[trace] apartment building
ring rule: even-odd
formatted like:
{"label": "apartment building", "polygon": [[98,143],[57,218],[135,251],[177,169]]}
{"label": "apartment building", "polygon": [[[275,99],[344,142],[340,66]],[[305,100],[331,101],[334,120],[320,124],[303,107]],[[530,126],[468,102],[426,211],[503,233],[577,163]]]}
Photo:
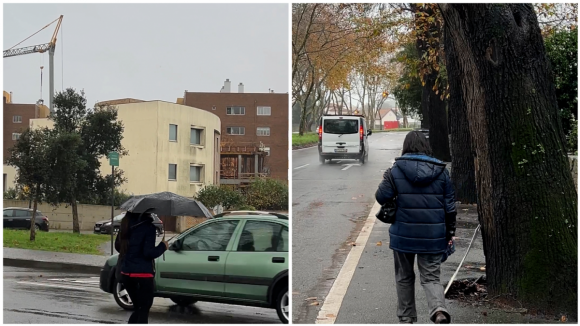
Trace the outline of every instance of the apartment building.
{"label": "apartment building", "polygon": [[46,118],[49,114],[49,110],[47,106],[43,105],[41,101],[34,104],[23,104],[13,103],[12,93],[4,91],[3,94],[3,192],[10,188],[15,188],[16,168],[6,165],[6,161],[10,154],[10,150],[18,139],[23,131],[27,129],[31,119],[42,118]]}
{"label": "apartment building", "polygon": [[[206,184],[219,184],[219,150],[221,125],[219,117],[214,114],[191,107],[163,101],[115,100],[98,103],[97,105],[117,103],[118,119],[124,126],[122,144],[128,152],[127,156],[120,157],[119,166],[127,180],[119,189],[129,194],[137,195],[168,191],[187,197],[192,197]],[[46,119],[32,119],[30,128],[46,127],[53,128],[53,121]],[[106,157],[101,160],[101,174],[111,174],[111,167]]]}
{"label": "apartment building", "polygon": [[288,108],[288,94],[276,93],[272,90],[268,93],[245,93],[243,83],[238,84],[238,92],[231,92],[231,81],[227,79],[221,91],[214,93],[185,91],[184,97],[177,100],[178,103],[197,108],[217,115],[221,121],[221,150],[220,183],[242,185],[255,176],[267,176],[288,182],[288,121],[289,117]]}

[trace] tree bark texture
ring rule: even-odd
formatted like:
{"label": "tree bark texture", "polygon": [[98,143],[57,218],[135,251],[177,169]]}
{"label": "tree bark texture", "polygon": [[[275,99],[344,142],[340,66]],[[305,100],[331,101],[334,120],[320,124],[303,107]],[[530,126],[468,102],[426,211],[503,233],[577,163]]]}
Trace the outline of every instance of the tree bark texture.
{"label": "tree bark texture", "polygon": [[466,113],[466,109],[462,94],[461,85],[461,76],[455,51],[453,44],[450,40],[451,36],[448,28],[444,28],[445,38],[444,36],[445,51],[449,88],[448,113],[451,138],[450,150],[451,154],[451,178],[454,185],[456,200],[466,204],[477,204],[477,193],[475,179],[474,154],[472,149],[468,122]]}
{"label": "tree bark texture", "polygon": [[73,218],[73,233],[80,233],[79,219],[78,216],[78,206],[75,198],[73,198],[73,200],[71,204],[72,208]]}
{"label": "tree bark texture", "polygon": [[33,201],[33,209],[31,221],[30,230],[30,236],[29,240],[31,241],[35,241],[36,234],[35,223],[36,213],[38,205],[38,199],[40,192],[40,185],[37,185],[36,188]]}
{"label": "tree bark texture", "polygon": [[577,194],[570,171],[558,109],[555,88],[550,78],[551,70],[546,54],[537,19],[532,4],[439,4],[456,53],[472,143],[476,156],[475,161],[479,219],[481,224],[487,268],[488,289],[491,296],[511,294],[528,307],[555,313],[567,313],[577,317]]}
{"label": "tree bark texture", "polygon": [[[432,68],[430,73],[426,73],[423,77],[424,84],[422,91],[422,111],[423,119],[420,127],[429,129],[429,141],[433,152],[433,156],[448,163],[451,159],[449,147],[449,143],[447,117],[445,103],[434,89],[439,72]],[[428,42],[418,36],[416,44],[420,59],[427,52],[429,47],[434,48],[439,48],[439,42],[433,41]],[[426,33],[425,37],[432,36],[438,36],[441,32],[441,26],[437,23],[431,23]],[[421,7],[413,5],[417,12],[424,12],[430,16],[434,16],[434,11],[429,7]]]}

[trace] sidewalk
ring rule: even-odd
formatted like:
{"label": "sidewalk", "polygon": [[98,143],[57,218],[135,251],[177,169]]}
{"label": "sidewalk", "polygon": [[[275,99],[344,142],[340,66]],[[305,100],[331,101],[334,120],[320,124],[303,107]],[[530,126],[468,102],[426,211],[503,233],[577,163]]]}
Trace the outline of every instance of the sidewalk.
{"label": "sidewalk", "polygon": [[48,251],[9,248],[3,247],[3,262],[4,266],[8,266],[28,268],[56,269],[61,270],[65,270],[68,272],[76,272],[98,274],[108,258],[107,256],[80,254],[54,252]]}
{"label": "sidewalk", "polygon": [[[370,323],[393,324],[398,323],[397,310],[397,296],[395,288],[394,263],[392,251],[389,247],[389,229],[390,225],[377,221],[373,229],[345,296],[336,319],[335,324]],[[447,307],[452,317],[452,323],[466,324],[479,323],[549,323],[553,321],[517,313],[511,313],[483,305],[478,306],[453,300],[446,299]],[[441,266],[441,282],[445,287],[464,256],[478,223],[476,206],[458,205],[457,230],[456,252]],[[469,253],[455,280],[478,277],[486,273],[479,268],[485,266],[485,260],[481,235],[479,232]],[[420,284],[419,273],[415,263],[416,282],[415,287],[415,294],[418,318],[418,324],[431,324],[428,315],[428,309],[425,293]]]}

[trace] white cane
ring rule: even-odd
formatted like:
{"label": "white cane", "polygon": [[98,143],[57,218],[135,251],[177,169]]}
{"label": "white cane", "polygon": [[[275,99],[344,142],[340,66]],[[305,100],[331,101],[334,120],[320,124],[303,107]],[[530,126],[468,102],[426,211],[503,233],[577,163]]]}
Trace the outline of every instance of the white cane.
{"label": "white cane", "polygon": [[444,294],[446,294],[455,278],[469,252],[471,247],[478,232],[480,228],[480,225],[478,224],[471,241],[464,256],[457,269],[450,280],[444,292]]}

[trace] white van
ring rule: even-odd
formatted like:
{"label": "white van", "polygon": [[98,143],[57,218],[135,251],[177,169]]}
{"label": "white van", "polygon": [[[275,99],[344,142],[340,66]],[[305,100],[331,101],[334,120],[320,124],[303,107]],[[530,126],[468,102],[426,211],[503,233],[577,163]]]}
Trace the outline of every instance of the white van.
{"label": "white van", "polygon": [[368,135],[372,135],[372,131],[367,129],[366,122],[363,115],[325,115],[320,118],[318,129],[319,140],[318,145],[320,163],[324,164],[326,160],[339,159],[358,159],[363,165],[368,159]]}

